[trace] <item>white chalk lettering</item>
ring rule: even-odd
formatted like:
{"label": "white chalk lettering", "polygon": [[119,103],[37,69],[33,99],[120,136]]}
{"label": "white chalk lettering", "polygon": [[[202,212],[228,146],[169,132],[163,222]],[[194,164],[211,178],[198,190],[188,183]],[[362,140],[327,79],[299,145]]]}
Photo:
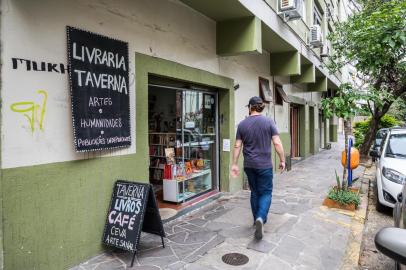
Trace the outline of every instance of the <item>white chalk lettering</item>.
{"label": "white chalk lettering", "polygon": [[89,104],[88,102],[89,107],[96,107],[107,106],[111,106],[113,103],[111,98],[106,98],[91,96],[89,99]]}
{"label": "white chalk lettering", "polygon": [[123,211],[138,214],[140,211],[141,205],[141,201],[138,199],[137,201],[129,199],[125,200],[126,199],[117,199],[115,202],[115,204],[114,209],[118,211]]}
{"label": "white chalk lettering", "polygon": [[126,231],[125,229],[121,229],[114,226],[113,226],[110,231],[111,235],[120,236],[118,237],[126,238]]}
{"label": "white chalk lettering", "polygon": [[144,186],[132,185],[117,184],[117,193],[116,195],[120,197],[130,197],[136,199],[143,199],[144,197]]}
{"label": "white chalk lettering", "polygon": [[[87,71],[79,70],[75,69],[74,71],[77,75],[78,81],[79,86],[91,87],[95,87],[101,89],[106,89],[116,91],[120,93],[124,93],[128,96],[128,90],[127,83],[124,77],[120,75],[114,75],[102,73],[98,74]],[[82,75],[84,75],[86,79],[82,80]],[[83,82],[84,81],[84,85]]]}
{"label": "white chalk lettering", "polygon": [[114,53],[109,51],[105,51],[98,48],[93,48],[89,49],[88,47],[83,45],[78,48],[76,42],[73,42],[73,58],[80,61],[84,62],[88,62],[92,64],[99,64],[104,65],[118,69],[123,69],[121,70],[127,71],[127,69],[124,56],[120,56],[118,53]]}
{"label": "white chalk lettering", "polygon": [[121,118],[105,119],[107,118],[93,119],[87,119],[81,118],[80,120],[80,124],[81,128],[120,128],[122,127],[122,123]]}
{"label": "white chalk lettering", "polygon": [[[78,78],[78,85],[81,86],[82,86],[82,73],[85,73],[85,71],[80,70],[76,70],[75,68],[74,72],[77,74]],[[86,86],[88,82],[86,79]]]}

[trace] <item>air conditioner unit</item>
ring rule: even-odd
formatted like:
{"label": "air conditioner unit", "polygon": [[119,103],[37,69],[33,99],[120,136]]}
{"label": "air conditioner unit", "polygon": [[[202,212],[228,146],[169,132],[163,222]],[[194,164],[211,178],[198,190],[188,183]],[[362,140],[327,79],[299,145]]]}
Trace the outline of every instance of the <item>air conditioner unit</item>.
{"label": "air conditioner unit", "polygon": [[285,11],[295,9],[296,5],[295,4],[295,0],[282,0],[278,1],[280,2],[280,11]]}
{"label": "air conditioner unit", "polygon": [[278,1],[279,9],[279,14],[282,15],[285,21],[290,21],[302,18],[303,6],[303,0],[280,0]]}
{"label": "air conditioner unit", "polygon": [[320,56],[322,58],[331,56],[330,55],[331,49],[329,44],[327,43],[326,43],[321,47],[321,51]]}
{"label": "air conditioner unit", "polygon": [[323,45],[323,40],[321,28],[319,25],[314,25],[310,27],[310,29],[309,42],[311,46],[316,47],[322,47]]}

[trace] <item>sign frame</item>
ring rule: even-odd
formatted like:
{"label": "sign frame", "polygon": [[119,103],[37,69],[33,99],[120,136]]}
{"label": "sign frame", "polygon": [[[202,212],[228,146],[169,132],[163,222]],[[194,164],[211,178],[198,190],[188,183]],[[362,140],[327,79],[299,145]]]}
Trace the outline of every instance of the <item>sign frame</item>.
{"label": "sign frame", "polygon": [[83,152],[130,147],[132,142],[131,128],[130,97],[131,86],[129,79],[129,56],[128,43],[120,40],[66,25],[67,45],[67,52],[69,71],[69,81],[71,101],[73,133],[74,137],[74,145],[76,152]]}
{"label": "sign frame", "polygon": [[[165,249],[164,237],[166,237],[163,225],[162,220],[159,213],[159,209],[156,202],[155,196],[152,185],[148,183],[142,183],[124,180],[117,180],[114,184],[111,199],[109,205],[108,212],[102,238],[102,243],[108,246],[121,249],[126,251],[133,252],[133,255],[131,263],[131,268],[133,265],[141,235],[141,231],[161,236],[162,245]],[[134,241],[132,241],[134,244],[134,251],[114,245],[110,243],[106,242],[106,237],[109,236],[108,229],[111,224],[109,224],[109,216],[111,211],[114,207],[116,197],[116,193],[118,184],[127,185],[135,185],[144,187],[144,199],[143,199],[139,214],[139,222],[136,226],[137,230]],[[145,219],[149,221],[154,220],[152,228],[150,224],[145,224]]]}

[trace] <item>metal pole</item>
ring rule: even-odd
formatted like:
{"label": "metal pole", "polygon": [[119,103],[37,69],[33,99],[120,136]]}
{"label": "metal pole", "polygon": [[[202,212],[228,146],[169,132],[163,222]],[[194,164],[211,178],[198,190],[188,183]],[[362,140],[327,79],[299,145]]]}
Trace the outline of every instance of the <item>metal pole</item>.
{"label": "metal pole", "polygon": [[351,187],[352,185],[352,178],[351,161],[351,151],[353,143],[352,138],[349,138],[348,149],[347,155],[348,165],[348,187]]}
{"label": "metal pole", "polygon": [[129,267],[133,267],[134,261],[136,254],[136,249],[133,254],[132,261],[131,262],[131,266]]}

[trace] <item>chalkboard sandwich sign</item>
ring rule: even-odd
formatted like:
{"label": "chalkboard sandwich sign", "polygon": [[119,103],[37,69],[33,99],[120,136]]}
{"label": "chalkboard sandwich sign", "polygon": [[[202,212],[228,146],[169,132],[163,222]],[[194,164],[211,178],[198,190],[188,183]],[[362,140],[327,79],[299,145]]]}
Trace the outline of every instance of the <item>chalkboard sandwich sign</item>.
{"label": "chalkboard sandwich sign", "polygon": [[78,152],[90,151],[122,147],[127,147],[131,145],[130,118],[130,97],[128,43],[87,31],[67,26],[67,49],[69,69],[69,80],[71,92],[72,114],[75,147]]}
{"label": "chalkboard sandwich sign", "polygon": [[103,242],[104,244],[128,251],[134,254],[132,259],[131,266],[132,268],[141,233],[141,230],[145,232],[155,234],[161,236],[163,248],[165,234],[152,186],[148,184],[118,180],[114,186],[103,235]]}

